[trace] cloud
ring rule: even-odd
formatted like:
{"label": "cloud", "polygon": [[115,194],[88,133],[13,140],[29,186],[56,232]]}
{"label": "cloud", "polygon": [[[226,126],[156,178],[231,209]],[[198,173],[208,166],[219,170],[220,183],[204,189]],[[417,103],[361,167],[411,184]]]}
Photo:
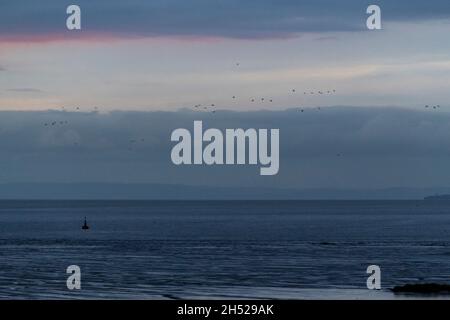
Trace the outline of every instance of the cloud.
{"label": "cloud", "polygon": [[[82,32],[69,32],[65,31],[66,7],[73,2],[65,0],[52,0],[29,3],[25,0],[17,0],[3,4],[0,14],[0,37],[11,41],[23,39],[31,42],[33,38],[47,41],[82,36],[89,38],[93,33],[97,38],[102,36],[129,37],[176,37],[253,39],[294,37],[306,32],[324,32],[365,30],[366,9],[369,3],[358,0],[337,1],[333,0],[306,1],[290,0],[273,1],[269,0],[197,0],[185,1],[181,0],[127,1],[111,0],[107,2],[84,0],[76,1],[82,9]],[[393,1],[381,0],[377,2],[382,8],[384,21],[412,21],[432,19],[448,19],[450,15],[450,3],[446,0],[437,0],[432,3],[417,0],[411,1],[401,0]]]}
{"label": "cloud", "polygon": [[[447,186],[450,179],[450,170],[448,164],[450,160],[450,115],[443,106],[440,110],[417,111],[395,108],[379,108],[331,107],[318,109],[307,109],[302,113],[297,110],[241,112],[219,111],[215,114],[189,111],[167,112],[147,112],[75,113],[54,111],[38,112],[0,111],[0,122],[1,178],[3,182],[88,182],[155,183],[192,185],[281,187],[296,188],[355,188],[424,187]],[[178,127],[192,130],[194,120],[202,120],[205,128],[280,128],[280,174],[272,177],[259,177],[259,166],[176,166],[171,163],[170,152],[173,144],[170,140],[171,132]]]}
{"label": "cloud", "polygon": [[24,87],[26,88],[14,88],[8,89],[6,90],[12,92],[29,93],[41,93],[42,91],[42,90],[34,88],[28,88]]}

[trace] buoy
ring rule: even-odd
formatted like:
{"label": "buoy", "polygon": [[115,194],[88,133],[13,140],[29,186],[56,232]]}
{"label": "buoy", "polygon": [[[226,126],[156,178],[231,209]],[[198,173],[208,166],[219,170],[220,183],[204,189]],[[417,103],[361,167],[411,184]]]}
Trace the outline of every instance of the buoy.
{"label": "buoy", "polygon": [[87,225],[87,221],[85,216],[85,218],[84,223],[82,227],[82,230],[88,230],[91,228]]}

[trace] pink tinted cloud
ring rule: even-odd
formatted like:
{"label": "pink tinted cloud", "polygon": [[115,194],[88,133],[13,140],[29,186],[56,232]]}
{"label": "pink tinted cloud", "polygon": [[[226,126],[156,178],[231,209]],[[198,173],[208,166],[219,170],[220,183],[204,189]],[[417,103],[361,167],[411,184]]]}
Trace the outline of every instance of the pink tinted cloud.
{"label": "pink tinted cloud", "polygon": [[[76,32],[68,32],[45,34],[40,34],[36,35],[30,34],[8,35],[0,35],[0,44],[9,44],[32,43],[48,43],[68,41],[95,42],[108,42],[117,41],[122,38],[124,38],[110,33],[100,33],[102,32],[94,33],[83,33],[74,31]],[[131,39],[135,39],[139,37],[127,36],[127,38]]]}
{"label": "pink tinted cloud", "polygon": [[37,34],[22,34],[10,35],[0,34],[0,46],[8,45],[27,44],[42,44],[59,42],[74,41],[89,43],[97,43],[142,40],[149,40],[161,42],[169,41],[184,42],[198,42],[211,43],[220,42],[226,40],[234,40],[238,41],[251,40],[257,41],[264,40],[281,40],[294,38],[300,36],[297,34],[286,34],[282,35],[276,34],[268,34],[259,36],[255,36],[251,38],[232,38],[220,35],[176,35],[144,34],[109,32],[96,32],[64,31],[66,32]]}

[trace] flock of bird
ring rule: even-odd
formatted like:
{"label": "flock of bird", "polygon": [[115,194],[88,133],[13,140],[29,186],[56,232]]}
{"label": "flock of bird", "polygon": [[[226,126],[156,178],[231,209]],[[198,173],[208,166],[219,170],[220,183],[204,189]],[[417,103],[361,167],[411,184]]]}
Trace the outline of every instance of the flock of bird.
{"label": "flock of bird", "polygon": [[[199,111],[210,111],[215,114],[217,110],[214,102],[209,104],[197,104],[193,106],[193,109]],[[303,92],[303,95],[327,95],[336,94],[336,88],[331,90],[306,91]],[[247,101],[253,104],[258,102],[265,103],[265,102],[269,103],[273,103],[275,99],[271,98],[262,97],[258,98],[254,97],[249,97]],[[231,101],[237,101],[238,97],[234,94],[231,98]],[[294,88],[289,91],[293,94],[297,93],[297,89]],[[235,62],[236,67],[240,67],[240,62]],[[301,113],[305,111],[304,109],[300,109]],[[320,106],[316,109],[320,110]]]}
{"label": "flock of bird", "polygon": [[[292,95],[298,92],[303,93],[303,96],[309,96],[313,95],[317,96],[332,95],[337,93],[336,89],[326,90],[302,91],[298,91],[295,87],[286,92]],[[270,104],[274,103],[274,98],[270,97],[251,97],[246,99],[244,100],[252,104],[257,103],[266,103]],[[213,113],[217,111],[215,103],[209,103],[207,104],[198,104],[194,105],[194,110],[201,111],[209,111]],[[145,138],[135,138],[128,141],[128,150],[133,150],[145,142]],[[48,127],[64,126],[70,123],[66,120],[59,120],[57,121],[45,122],[43,126]],[[434,110],[439,109],[442,107],[439,105],[426,105],[424,109],[432,109]],[[82,111],[80,107],[76,107],[72,110],[69,110],[62,106],[62,111],[73,111],[77,112]],[[230,100],[235,102],[239,100],[237,96],[233,95]],[[96,113],[100,110],[95,106],[91,112]],[[297,110],[303,113],[307,110],[303,108],[297,108]],[[340,153],[335,156],[342,157],[344,154]],[[238,68],[241,64],[237,61],[236,65]],[[321,110],[321,107],[316,107],[317,110]],[[73,144],[78,146],[78,141]]]}
{"label": "flock of bird", "polygon": [[431,105],[426,105],[425,108],[428,109],[432,109],[430,108],[434,109],[438,109],[441,108],[440,105],[430,106]]}
{"label": "flock of bird", "polygon": [[[208,104],[198,104],[194,105],[193,109],[199,111],[210,111],[215,114],[217,110],[215,102]],[[303,95],[315,95],[319,96],[336,94],[337,93],[336,89],[331,89],[331,90],[303,91]],[[272,98],[268,98],[262,97],[258,98],[252,97],[245,100],[253,104],[259,102],[272,104],[275,100]],[[60,125],[67,125],[69,121],[53,121],[48,123],[44,123],[44,127],[50,127]],[[432,109],[436,110],[442,107],[439,105],[426,105],[424,109]],[[290,89],[290,93],[294,94],[299,91],[295,88]],[[234,94],[231,98],[231,101],[237,101],[238,97]],[[92,112],[97,112],[99,111],[98,107],[94,107]],[[301,113],[305,112],[305,109],[301,108],[297,108]],[[235,66],[240,67],[241,63],[236,61]],[[81,111],[79,107],[77,107],[73,110],[77,111]],[[62,111],[67,111],[65,107],[62,107]],[[318,110],[321,110],[320,106],[315,108]],[[132,140],[131,143],[135,143],[137,141]]]}
{"label": "flock of bird", "polygon": [[68,123],[68,121],[51,121],[53,122],[45,123],[44,122],[44,126],[50,126],[63,125],[67,125]]}
{"label": "flock of bird", "polygon": [[[145,142],[145,138],[137,138],[133,139],[128,140],[128,150],[132,151],[133,150]],[[55,127],[59,126],[68,125],[70,121],[64,120],[59,120],[57,121],[46,122],[42,125],[45,127]],[[96,113],[100,111],[98,107],[94,107],[90,112]],[[81,111],[80,107],[76,107],[71,111],[80,112],[82,112]],[[61,111],[66,112],[71,112],[62,106]],[[74,141],[73,145],[79,145],[79,143]]]}
{"label": "flock of bird", "polygon": [[140,144],[144,143],[145,141],[144,137],[139,139],[130,139],[129,141],[129,145],[128,150],[131,151],[135,150],[139,145]]}
{"label": "flock of bird", "polygon": [[[42,125],[45,127],[51,127],[58,126],[67,125],[70,123],[66,120],[57,120],[59,121],[54,121],[46,122]],[[81,111],[80,108],[81,107],[76,107],[73,109],[76,113],[77,112]],[[71,112],[64,107],[62,107],[61,110],[61,111],[66,112]],[[98,107],[94,107],[92,112],[98,112]]]}
{"label": "flock of bird", "polygon": [[[216,113],[216,108],[215,110],[216,104],[214,103],[210,104],[202,105],[204,104],[198,104],[194,105],[193,109],[196,110],[208,111],[209,109],[212,113]],[[271,104],[275,101],[274,100],[273,98],[269,98],[261,97],[259,98],[253,97],[247,99],[250,103],[262,102],[260,103],[267,103]],[[336,94],[336,89],[332,89],[334,90],[318,91],[310,91],[306,92],[306,91],[302,94],[307,95],[325,95]],[[237,101],[238,97],[234,94],[231,98],[231,101]],[[295,93],[298,91],[295,89],[291,89],[291,93]],[[304,109],[300,109],[301,113],[302,112],[306,111]],[[318,110],[320,110],[320,107],[317,107]]]}

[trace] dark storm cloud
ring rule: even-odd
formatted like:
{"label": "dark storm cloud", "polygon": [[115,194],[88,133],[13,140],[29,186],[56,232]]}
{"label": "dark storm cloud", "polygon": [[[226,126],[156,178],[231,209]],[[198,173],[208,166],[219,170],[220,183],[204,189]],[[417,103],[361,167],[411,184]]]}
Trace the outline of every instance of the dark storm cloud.
{"label": "dark storm cloud", "polygon": [[[392,108],[355,108],[334,107],[317,109],[277,111],[239,112],[219,111],[215,114],[188,111],[170,112],[114,112],[107,114],[57,112],[0,112],[1,181],[6,182],[107,182],[190,184],[219,186],[242,185],[305,187],[373,187],[411,186],[418,187],[445,185],[450,178],[450,170],[448,166],[450,159],[450,113],[445,112],[443,107],[438,111],[415,111]],[[272,177],[259,177],[259,169],[254,166],[176,166],[171,163],[170,152],[174,144],[170,140],[171,132],[178,127],[192,130],[194,120],[203,120],[204,128],[280,128],[280,174]]]}
{"label": "dark storm cloud", "polygon": [[[66,6],[75,3],[81,6],[83,17],[83,34],[110,34],[118,36],[172,36],[252,38],[291,37],[304,32],[348,31],[365,30],[366,9],[373,1],[349,0],[344,1],[326,0],[303,1],[299,0],[192,0],[188,1],[176,0],[161,0],[143,1],[139,0],[121,1],[117,0],[103,1],[81,0],[76,1],[58,0],[37,1],[15,0],[2,3],[0,9],[0,36],[14,38],[27,37],[51,37],[65,33]],[[415,0],[411,1],[401,0],[391,1],[381,0],[374,2],[382,7],[384,21],[393,21],[437,19],[446,19],[450,17],[450,2],[446,0],[437,0],[431,1]]]}

